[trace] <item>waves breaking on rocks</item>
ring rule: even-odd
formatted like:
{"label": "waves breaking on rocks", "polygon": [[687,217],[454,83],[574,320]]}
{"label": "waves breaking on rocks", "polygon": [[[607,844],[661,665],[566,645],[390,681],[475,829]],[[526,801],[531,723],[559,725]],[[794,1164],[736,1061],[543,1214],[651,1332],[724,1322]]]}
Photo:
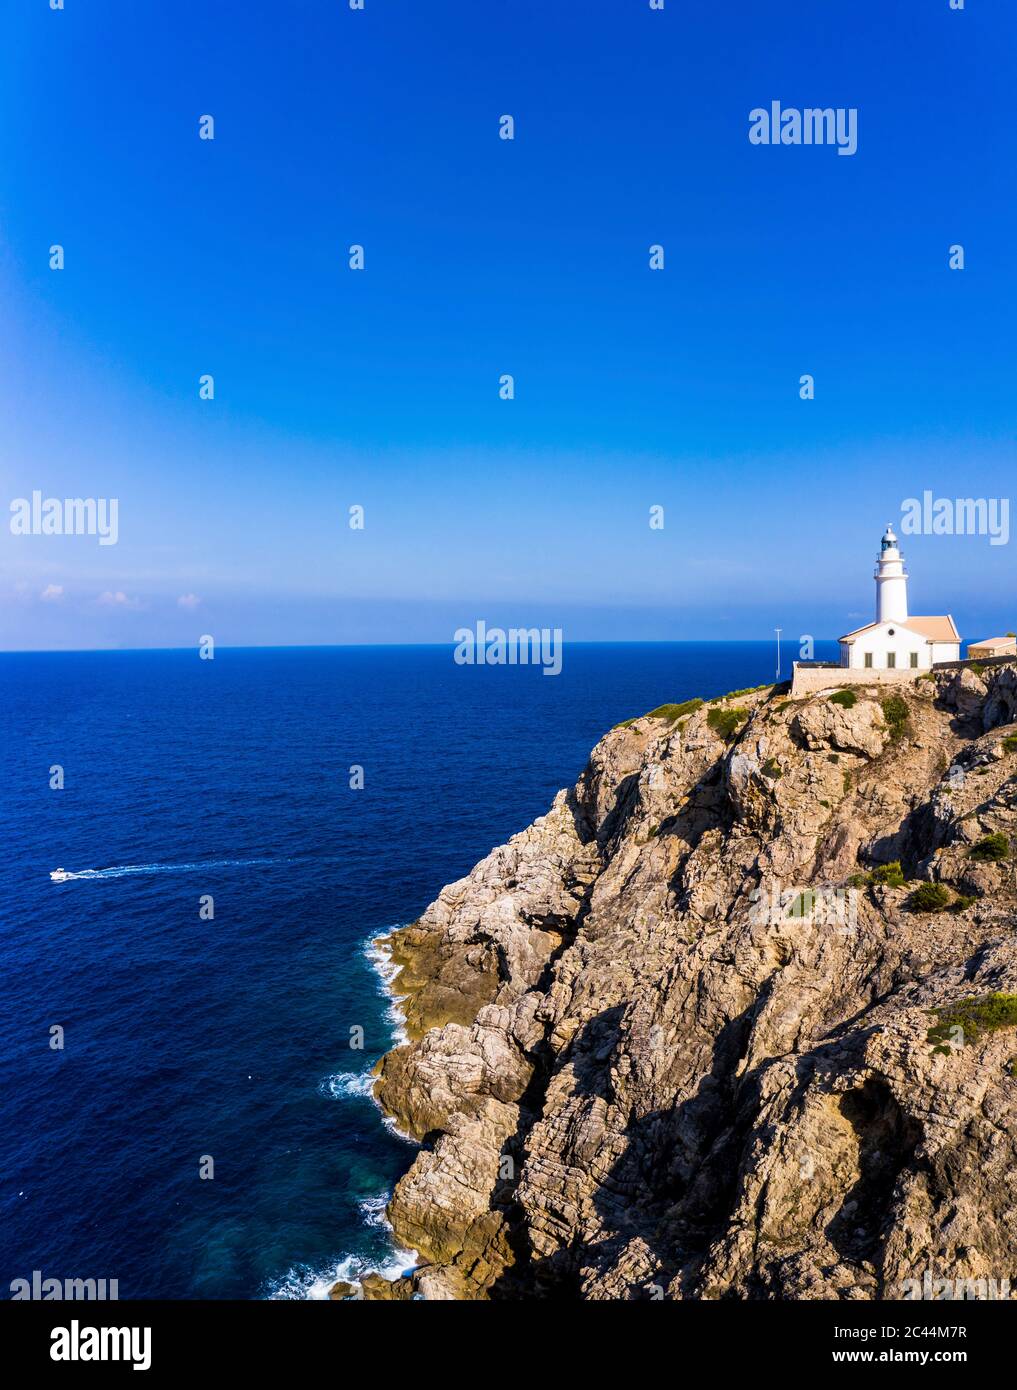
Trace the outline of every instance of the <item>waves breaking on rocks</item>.
{"label": "waves breaking on rocks", "polygon": [[[360,1254],[344,1254],[323,1269],[296,1264],[266,1289],[268,1299],[325,1300],[338,1282],[355,1285],[367,1274],[374,1273],[393,1281],[415,1268],[418,1259],[416,1252],[396,1246],[385,1211],[392,1193],[384,1192],[361,1200],[358,1205],[365,1228],[386,1233],[389,1250],[383,1258]],[[405,1016],[401,1007],[401,997],[394,994],[392,986],[398,970],[383,939],[370,937],[363,944],[362,953],[378,979],[380,991],[388,1001],[386,1017],[392,1032],[391,1047],[398,1047],[408,1041]],[[371,1102],[385,1127],[405,1142],[415,1144],[415,1140],[399,1130],[393,1118],[386,1114],[374,1096],[373,1088],[376,1077],[372,1069],[368,1067],[361,1072],[339,1071],[328,1076],[319,1084],[319,1091],[339,1101],[364,1100]]]}

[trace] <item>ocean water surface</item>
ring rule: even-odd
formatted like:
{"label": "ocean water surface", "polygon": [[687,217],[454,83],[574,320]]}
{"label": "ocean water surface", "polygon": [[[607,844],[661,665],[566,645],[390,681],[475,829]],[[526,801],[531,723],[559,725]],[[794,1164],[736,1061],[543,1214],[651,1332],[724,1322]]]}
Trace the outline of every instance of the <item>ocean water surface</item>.
{"label": "ocean water surface", "polygon": [[[395,1020],[367,947],[373,936],[417,917],[443,886],[547,808],[557,789],[573,783],[594,743],[612,724],[658,705],[773,679],[772,643],[568,644],[561,676],[550,678],[534,667],[457,667],[448,647],[218,649],[213,662],[188,651],[0,655],[4,760],[4,852],[0,871],[0,1297],[16,1277],[117,1278],[121,1297],[238,1298],[322,1296],[333,1281],[365,1269],[405,1267],[384,1223],[384,1201],[416,1150],[387,1128],[368,1094],[368,1069],[394,1039]],[[63,768],[63,790],[50,789],[51,767]],[[354,765],[363,767],[364,789],[349,788]],[[64,1028],[64,1049],[50,1047],[53,1025]],[[211,896],[215,917],[202,919],[201,901]],[[198,1176],[208,1157],[215,1177]],[[52,882],[57,866],[73,876]]]}

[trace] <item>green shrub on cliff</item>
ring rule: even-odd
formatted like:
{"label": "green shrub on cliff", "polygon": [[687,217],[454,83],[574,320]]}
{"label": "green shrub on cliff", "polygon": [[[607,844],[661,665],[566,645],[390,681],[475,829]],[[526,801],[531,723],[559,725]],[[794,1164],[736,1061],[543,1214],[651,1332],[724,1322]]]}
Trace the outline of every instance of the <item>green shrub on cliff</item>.
{"label": "green shrub on cliff", "polygon": [[765,683],[760,685],[738,689],[730,691],[723,695],[711,698],[709,704],[715,704],[721,701],[746,695],[756,693],[762,690],[772,688],[772,683]]}
{"label": "green shrub on cliff", "polygon": [[1011,735],[1006,737],[1002,741],[1002,747],[1005,752],[1010,753],[1017,752],[1017,735]]}
{"label": "green shrub on cliff", "polygon": [[697,697],[679,704],[671,703],[665,704],[648,713],[647,718],[665,719],[669,722],[673,722],[682,716],[689,715],[703,706],[704,702],[701,698]]}
{"label": "green shrub on cliff", "polygon": [[1009,840],[1006,834],[1002,832],[993,832],[986,836],[971,847],[969,851],[969,857],[978,862],[1002,862],[1008,858],[1010,850]]}
{"label": "green shrub on cliff", "polygon": [[724,709],[718,707],[710,710],[707,716],[707,723],[711,729],[725,739],[730,739],[748,717],[748,711],[739,707]]}
{"label": "green shrub on cliff", "polygon": [[857,703],[857,696],[854,691],[848,690],[843,690],[833,693],[829,698],[830,702],[849,710]]}
{"label": "green shrub on cliff", "polygon": [[877,884],[894,887],[902,887],[906,881],[899,861],[893,861],[868,872],[857,872],[849,877],[848,881],[851,887],[860,888]]}
{"label": "green shrub on cliff", "polygon": [[914,910],[925,912],[939,912],[943,910],[949,905],[951,897],[949,890],[940,883],[926,882],[919,886],[911,896],[909,904]]}
{"label": "green shrub on cliff", "polygon": [[1017,1026],[1017,994],[994,992],[981,997],[967,997],[953,1004],[939,1007],[930,1011],[937,1021],[928,1031],[927,1039],[941,1045],[958,1035],[952,1031],[959,1028],[962,1042],[966,1045],[976,1042],[983,1033]]}
{"label": "green shrub on cliff", "polygon": [[[662,719],[672,723],[683,716],[688,715],[702,707],[704,703],[703,699],[697,697],[679,704],[669,703],[660,706],[641,717],[645,718]],[[637,721],[638,716],[619,722],[613,728],[627,728]]]}
{"label": "green shrub on cliff", "polygon": [[881,706],[888,729],[891,741],[899,741],[907,731],[909,714],[907,703],[901,696],[895,695],[882,700]]}

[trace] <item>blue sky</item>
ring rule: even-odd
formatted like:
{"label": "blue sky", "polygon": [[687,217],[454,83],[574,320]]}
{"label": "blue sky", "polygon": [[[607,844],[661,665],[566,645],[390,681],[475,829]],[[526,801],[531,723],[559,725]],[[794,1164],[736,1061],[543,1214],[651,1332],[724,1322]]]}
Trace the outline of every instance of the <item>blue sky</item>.
{"label": "blue sky", "polygon": [[[119,498],[119,544],[100,548],[93,537],[0,536],[0,644],[7,648],[183,645],[210,631],[221,644],[444,640],[473,621],[559,625],[571,639],[768,637],[774,629],[833,637],[871,615],[878,534],[910,495],[1009,497],[1017,422],[1017,208],[1012,177],[1017,121],[1012,85],[1017,13],[1010,1],[864,0],[706,6],[667,0],[663,13],[635,0],[487,5],[468,0],[369,0],[359,13],[340,1],[65,0],[64,12],[27,0],[2,10],[0,210],[0,497],[78,496]],[[913,612],[953,611],[966,638],[1017,627],[1013,549],[974,535],[907,538]],[[858,108],[858,152],[749,144],[749,110],[772,102]],[[348,269],[346,247],[365,246],[366,270]],[[365,530],[348,530],[349,505],[366,507]],[[215,401],[198,400],[201,374],[215,375]],[[800,374],[814,374],[816,400],[799,400]],[[947,269],[951,244],[964,244],[966,269]],[[516,399],[499,400],[500,374],[515,376]],[[198,140],[201,115],[215,116],[215,141]],[[647,268],[652,243],[665,246],[665,270]],[[497,138],[504,113],[516,118],[515,141]],[[66,269],[49,270],[52,243],[65,246]],[[650,506],[665,507],[664,531],[649,529]]]}

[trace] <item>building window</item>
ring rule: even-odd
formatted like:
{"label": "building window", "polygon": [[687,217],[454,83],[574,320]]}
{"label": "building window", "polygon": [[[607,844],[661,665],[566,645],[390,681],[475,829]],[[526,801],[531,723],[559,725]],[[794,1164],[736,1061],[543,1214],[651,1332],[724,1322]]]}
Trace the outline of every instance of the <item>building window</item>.
{"label": "building window", "polygon": [[917,668],[919,663],[918,653],[912,652],[910,655],[910,666],[913,668]]}
{"label": "building window", "polygon": [[864,666],[870,669],[873,665],[873,654],[867,651],[864,655]]}
{"label": "building window", "polygon": [[896,666],[896,654],[890,651],[887,655],[887,669],[894,669]]}

